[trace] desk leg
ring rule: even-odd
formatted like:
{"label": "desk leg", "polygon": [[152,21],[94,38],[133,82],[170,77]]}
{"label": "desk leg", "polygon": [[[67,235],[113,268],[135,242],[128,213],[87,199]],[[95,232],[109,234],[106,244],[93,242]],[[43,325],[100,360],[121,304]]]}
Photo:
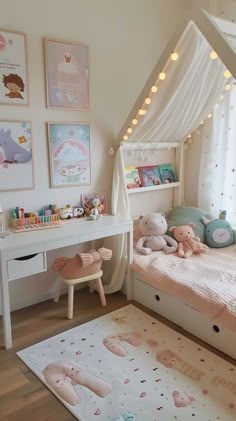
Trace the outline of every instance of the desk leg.
{"label": "desk leg", "polygon": [[133,260],[133,224],[132,224],[129,232],[127,232],[127,298],[128,300],[132,300],[133,298],[133,276],[132,271],[130,268],[130,266]]}
{"label": "desk leg", "polygon": [[4,345],[6,349],[13,347],[12,346],[12,340],[11,321],[10,307],[9,292],[9,285],[7,275],[7,270],[6,263],[2,257],[1,262],[1,283],[2,303],[3,323]]}

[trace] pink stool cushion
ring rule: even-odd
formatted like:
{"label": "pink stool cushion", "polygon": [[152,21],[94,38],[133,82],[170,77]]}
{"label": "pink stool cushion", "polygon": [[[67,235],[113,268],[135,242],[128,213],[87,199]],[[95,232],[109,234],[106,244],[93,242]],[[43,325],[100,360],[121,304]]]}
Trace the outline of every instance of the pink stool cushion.
{"label": "pink stool cushion", "polygon": [[97,251],[93,249],[88,251],[88,253],[77,253],[73,258],[65,257],[60,257],[55,260],[52,265],[52,270],[59,272],[63,279],[74,279],[87,276],[97,272],[101,269],[102,261],[105,260],[110,260],[112,256],[112,250],[104,248],[97,249]]}

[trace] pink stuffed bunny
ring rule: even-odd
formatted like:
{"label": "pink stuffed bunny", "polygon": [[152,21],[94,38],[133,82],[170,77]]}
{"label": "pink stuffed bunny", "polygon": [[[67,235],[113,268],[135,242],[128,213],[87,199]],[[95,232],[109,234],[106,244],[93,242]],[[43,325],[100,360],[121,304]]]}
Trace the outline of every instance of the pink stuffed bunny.
{"label": "pink stuffed bunny", "polygon": [[196,254],[204,253],[208,252],[208,246],[200,242],[200,238],[195,236],[193,229],[191,229],[195,226],[194,222],[189,224],[181,226],[173,226],[169,228],[169,231],[173,232],[174,234],[175,239],[178,241],[179,245],[178,252],[178,256],[186,258],[191,256],[191,255],[195,253]]}
{"label": "pink stuffed bunny", "polygon": [[52,265],[52,269],[57,272],[60,272],[60,275],[65,279],[74,279],[87,276],[97,272],[101,269],[102,260],[110,260],[112,256],[112,250],[104,248],[101,248],[97,250],[92,249],[87,253],[79,253],[75,255],[75,256],[71,258],[67,257],[60,257],[55,260]]}

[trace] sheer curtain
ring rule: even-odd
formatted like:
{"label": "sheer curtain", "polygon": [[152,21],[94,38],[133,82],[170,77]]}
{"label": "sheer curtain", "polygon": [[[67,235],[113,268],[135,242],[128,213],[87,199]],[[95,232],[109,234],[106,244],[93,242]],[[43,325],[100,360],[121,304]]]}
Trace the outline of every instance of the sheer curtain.
{"label": "sheer curtain", "polygon": [[213,114],[213,118],[205,122],[203,132],[200,170],[198,199],[199,206],[209,211],[213,216],[218,217],[220,211],[227,210],[227,218],[232,224],[236,225],[236,84],[234,80],[227,82],[231,89],[224,92],[224,97],[219,103]]}
{"label": "sheer curtain", "polygon": [[[126,254],[127,250],[125,233],[114,238],[110,237],[105,240],[105,246],[112,249],[113,253],[112,260],[109,265],[103,264],[103,270],[104,274],[102,279],[105,281],[104,288],[105,293],[108,294],[116,292],[122,288],[126,275],[127,266],[126,261]],[[112,205],[112,214],[118,216],[122,216],[130,218],[130,212],[129,201],[126,186],[122,147],[120,146],[116,153],[113,174]],[[112,276],[110,276],[111,270],[112,272]]]}
{"label": "sheer curtain", "polygon": [[187,26],[176,47],[179,57],[176,62],[169,60],[165,67],[166,79],[157,83],[158,89],[156,94],[152,96],[152,101],[147,113],[139,122],[133,133],[129,138],[129,141],[142,142],[173,142],[183,140],[198,127],[200,123],[209,113],[213,109],[222,90],[225,82],[224,75],[225,66],[220,59],[214,60],[210,60],[211,47],[203,35],[196,26],[193,21],[190,21]]}

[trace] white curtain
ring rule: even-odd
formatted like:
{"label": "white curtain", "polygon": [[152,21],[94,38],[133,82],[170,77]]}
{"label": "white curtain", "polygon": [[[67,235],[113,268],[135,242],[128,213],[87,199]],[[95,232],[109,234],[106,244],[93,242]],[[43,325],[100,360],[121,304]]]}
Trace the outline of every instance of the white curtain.
{"label": "white curtain", "polygon": [[[200,123],[213,108],[223,88],[225,82],[223,74],[225,67],[220,60],[211,60],[209,56],[212,49],[192,21],[187,26],[176,48],[179,55],[177,62],[169,61],[164,69],[167,75],[166,79],[159,84],[157,93],[153,95],[151,104],[146,115],[141,118],[133,133],[129,138],[129,142],[172,142],[184,140]],[[129,204],[124,175],[124,165],[121,148],[116,153],[114,169],[112,197],[112,211],[114,215],[130,216]],[[125,279],[126,267],[126,250],[123,236],[118,242],[114,239],[107,240],[106,245],[113,249],[113,275],[111,279],[106,275],[105,293],[111,293],[120,290]]]}
{"label": "white curtain", "polygon": [[235,81],[230,81],[230,91],[225,91],[224,98],[220,102],[218,107],[213,114],[213,118],[205,122],[203,132],[199,183],[198,200],[199,206],[209,211],[214,217],[218,217],[220,211],[227,210],[227,218],[232,224],[236,225],[236,86]]}
{"label": "white curtain", "polygon": [[[104,274],[103,279],[105,283],[104,288],[105,293],[108,294],[119,291],[122,287],[125,279],[127,267],[126,260],[127,247],[126,246],[126,234],[122,234],[118,236],[107,238],[105,241],[105,246],[112,249],[113,255],[111,265],[103,265],[103,270]],[[112,214],[118,216],[123,216],[127,218],[131,218],[130,212],[129,201],[126,187],[124,165],[122,150],[122,147],[119,147],[116,153],[114,165],[113,176],[112,203]],[[111,269],[112,271],[112,277],[111,274]]]}
{"label": "white curtain", "polygon": [[158,92],[152,96],[152,102],[145,116],[141,119],[129,141],[173,142],[183,140],[198,127],[201,121],[212,111],[223,88],[225,81],[223,73],[224,73],[225,67],[220,59],[214,60],[210,60],[211,47],[193,22],[189,22],[176,47],[179,57],[176,62],[169,60],[165,69],[166,79],[158,83]]}

